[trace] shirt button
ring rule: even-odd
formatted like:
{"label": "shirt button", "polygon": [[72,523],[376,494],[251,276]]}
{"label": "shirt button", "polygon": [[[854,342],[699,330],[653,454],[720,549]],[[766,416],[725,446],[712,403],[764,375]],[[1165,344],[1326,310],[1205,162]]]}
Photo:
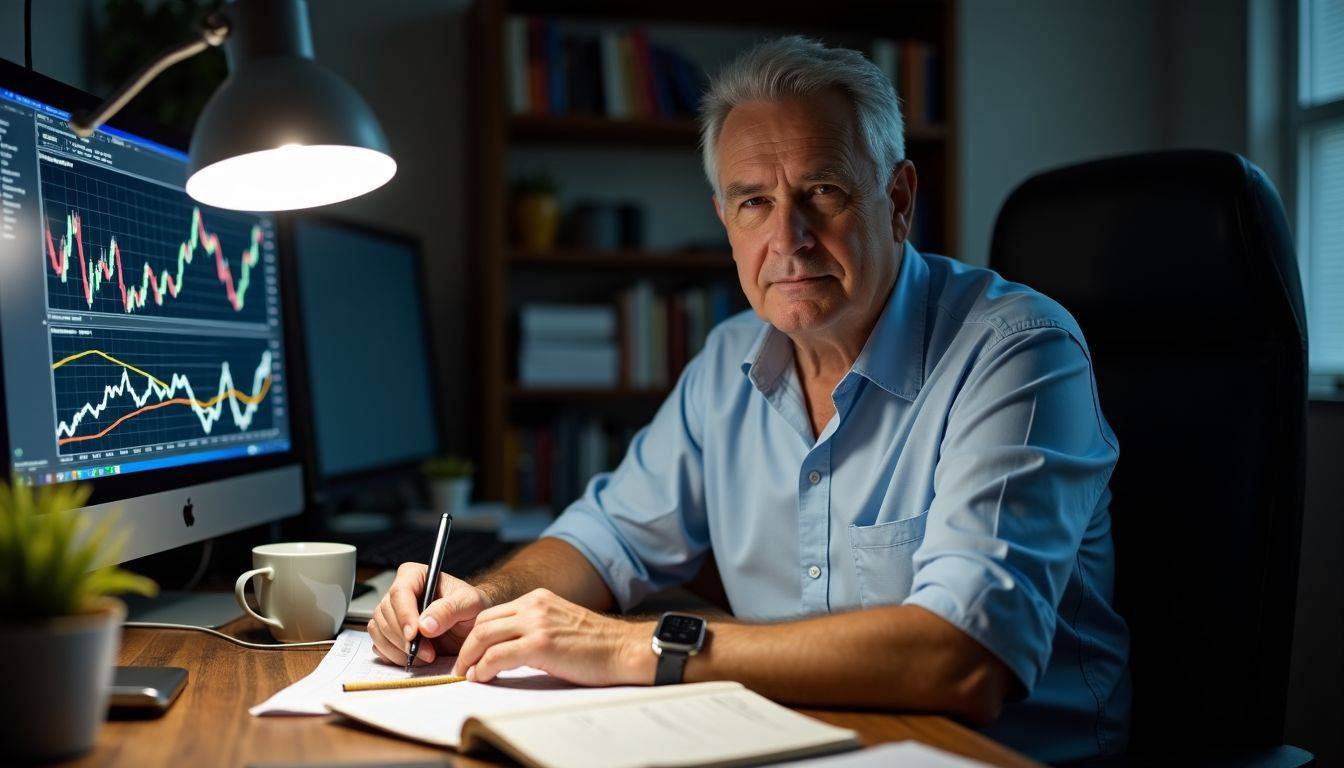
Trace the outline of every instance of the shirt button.
{"label": "shirt button", "polygon": [[810,578],[816,579],[819,578],[822,572],[820,567],[813,565],[808,568],[807,572]]}
{"label": "shirt button", "polygon": [[808,478],[809,482],[814,485],[818,484],[821,480],[821,472],[814,470],[809,473]]}

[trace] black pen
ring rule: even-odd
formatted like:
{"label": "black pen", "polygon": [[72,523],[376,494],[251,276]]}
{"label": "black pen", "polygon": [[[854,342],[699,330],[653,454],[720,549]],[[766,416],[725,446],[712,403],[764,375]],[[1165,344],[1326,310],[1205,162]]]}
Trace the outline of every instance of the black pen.
{"label": "black pen", "polygon": [[[426,576],[426,586],[421,600],[420,615],[423,615],[433,601],[436,592],[453,518],[450,513],[444,513],[441,518]],[[418,629],[410,645],[406,670],[409,671],[420,647],[421,637]]]}

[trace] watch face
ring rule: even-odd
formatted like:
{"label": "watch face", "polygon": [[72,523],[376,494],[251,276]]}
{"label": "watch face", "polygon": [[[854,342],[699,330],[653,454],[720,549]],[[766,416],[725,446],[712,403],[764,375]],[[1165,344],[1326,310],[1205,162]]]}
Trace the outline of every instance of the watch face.
{"label": "watch face", "polygon": [[668,614],[661,619],[658,627],[657,636],[660,643],[685,646],[695,646],[700,642],[705,624],[703,619],[693,616],[673,614]]}

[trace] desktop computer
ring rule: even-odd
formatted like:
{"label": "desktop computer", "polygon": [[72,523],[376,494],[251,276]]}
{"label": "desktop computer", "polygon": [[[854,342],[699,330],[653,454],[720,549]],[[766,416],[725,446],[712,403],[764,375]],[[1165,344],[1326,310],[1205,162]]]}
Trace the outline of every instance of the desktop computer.
{"label": "desktop computer", "polygon": [[[0,442],[15,480],[36,485],[79,481],[93,484],[85,514],[95,521],[117,509],[131,532],[122,558],[133,559],[299,513],[303,509],[304,472],[291,433],[284,299],[274,216],[202,207],[184,193],[187,163],[183,139],[127,116],[83,139],[65,125],[70,111],[94,106],[95,97],[0,60],[0,419]],[[187,623],[218,624],[219,620],[196,616]]]}
{"label": "desktop computer", "polygon": [[[303,350],[302,365],[295,366],[295,433],[305,442],[310,462],[309,496],[326,528],[322,536],[356,543],[362,564],[389,568],[406,561],[423,561],[429,556],[434,531],[405,524],[404,512],[423,503],[423,493],[402,494],[402,490],[421,488],[420,463],[442,451],[441,392],[434,373],[421,246],[410,236],[325,215],[297,214],[282,219],[282,240],[293,314],[294,348]],[[457,529],[450,540],[445,566],[457,575],[470,575],[509,550],[493,534]]]}

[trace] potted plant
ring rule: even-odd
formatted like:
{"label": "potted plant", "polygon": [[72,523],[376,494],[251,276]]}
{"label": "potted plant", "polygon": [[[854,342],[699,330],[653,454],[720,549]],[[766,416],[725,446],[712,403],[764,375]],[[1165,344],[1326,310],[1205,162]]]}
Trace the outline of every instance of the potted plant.
{"label": "potted plant", "polygon": [[453,456],[445,456],[426,460],[422,465],[422,472],[429,481],[434,510],[435,522],[440,515],[446,512],[453,515],[455,519],[465,518],[469,506],[473,482],[474,464],[468,460]]}
{"label": "potted plant", "polygon": [[90,487],[67,484],[34,487],[17,480],[0,484],[0,659],[5,659],[5,694],[0,699],[0,742],[5,745],[4,759],[45,760],[80,754],[92,748],[105,715],[121,625],[125,617],[125,606],[113,595],[131,593],[153,596],[158,589],[152,580],[114,567],[98,567],[118,560],[128,532],[115,533],[116,515],[107,515],[96,528],[78,510],[88,498]]}
{"label": "potted plant", "polygon": [[559,218],[558,186],[552,177],[544,172],[519,177],[512,183],[513,216],[515,227],[515,240],[518,246],[525,250],[535,252],[545,252],[553,250],[557,241]]}

